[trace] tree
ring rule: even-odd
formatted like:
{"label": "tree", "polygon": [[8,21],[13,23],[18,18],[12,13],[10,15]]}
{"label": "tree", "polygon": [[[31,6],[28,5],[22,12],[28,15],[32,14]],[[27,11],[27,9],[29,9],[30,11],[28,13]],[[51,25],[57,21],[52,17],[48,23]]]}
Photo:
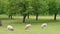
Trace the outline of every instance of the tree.
{"label": "tree", "polygon": [[0,0],[0,14],[4,14],[5,12],[4,11],[4,6],[5,8],[4,4],[5,5],[3,0]]}
{"label": "tree", "polygon": [[33,13],[36,14],[36,20],[38,20],[38,12],[40,7],[39,4],[39,0],[34,0],[32,1]]}
{"label": "tree", "polygon": [[[6,6],[7,7],[5,12],[6,12],[6,14],[8,14],[8,16],[11,20],[13,15],[15,15],[18,11],[17,11],[19,9],[17,3],[18,0],[9,0],[7,1],[7,5]],[[7,11],[7,12],[6,12]]]}
{"label": "tree", "polygon": [[38,20],[38,15],[40,15],[41,13],[41,15],[47,12],[48,8],[48,6],[46,2],[47,1],[41,0],[33,0],[33,5],[32,3],[33,9],[33,13],[36,14],[36,20]]}
{"label": "tree", "polygon": [[49,12],[48,10],[49,14],[53,14],[54,16],[54,20],[56,20],[56,17],[59,11],[58,12],[59,4],[58,6],[58,1],[55,0],[49,1],[48,7],[49,5]]}
{"label": "tree", "polygon": [[23,23],[25,22],[27,15],[29,19],[29,14],[32,8],[31,9],[31,5],[30,2],[32,1],[23,0],[22,4],[21,2],[22,7],[21,5],[22,10],[20,11],[23,15]]}

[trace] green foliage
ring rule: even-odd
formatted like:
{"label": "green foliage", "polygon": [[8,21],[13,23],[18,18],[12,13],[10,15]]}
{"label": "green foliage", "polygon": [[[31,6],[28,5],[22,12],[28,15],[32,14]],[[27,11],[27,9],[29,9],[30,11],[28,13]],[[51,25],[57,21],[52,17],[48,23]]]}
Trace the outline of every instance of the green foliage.
{"label": "green foliage", "polygon": [[16,14],[26,14],[24,13],[36,14],[36,13],[44,15],[47,14],[52,14],[56,13],[60,14],[60,0],[0,0],[0,14],[13,14],[11,15]]}
{"label": "green foliage", "polygon": [[59,5],[58,1],[55,0],[49,1],[48,7],[49,5],[49,14],[53,14],[58,13],[56,14],[60,13],[59,10]]}

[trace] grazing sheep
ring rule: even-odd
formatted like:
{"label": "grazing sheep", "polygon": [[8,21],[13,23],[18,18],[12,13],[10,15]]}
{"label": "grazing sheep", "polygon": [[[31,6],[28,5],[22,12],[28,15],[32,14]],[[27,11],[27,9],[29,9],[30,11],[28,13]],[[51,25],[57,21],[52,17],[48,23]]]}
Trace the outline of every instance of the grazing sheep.
{"label": "grazing sheep", "polygon": [[25,30],[29,29],[30,27],[31,29],[31,24],[28,24],[25,26]]}
{"label": "grazing sheep", "polygon": [[42,30],[43,29],[47,27],[47,23],[43,23],[41,26]]}
{"label": "grazing sheep", "polygon": [[14,30],[12,26],[10,25],[8,25],[7,28],[8,30],[13,31]]}

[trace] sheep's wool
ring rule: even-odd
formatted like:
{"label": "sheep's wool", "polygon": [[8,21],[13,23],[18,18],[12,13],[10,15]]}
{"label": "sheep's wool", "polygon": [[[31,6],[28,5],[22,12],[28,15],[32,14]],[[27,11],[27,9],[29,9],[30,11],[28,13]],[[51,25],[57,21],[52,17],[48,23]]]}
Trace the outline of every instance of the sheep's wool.
{"label": "sheep's wool", "polygon": [[9,26],[8,24],[7,29],[13,31],[13,28],[10,24]]}
{"label": "sheep's wool", "polygon": [[31,24],[27,24],[25,28],[25,30],[31,27]]}
{"label": "sheep's wool", "polygon": [[47,26],[46,22],[45,24],[44,22],[41,26],[41,28],[46,28]]}

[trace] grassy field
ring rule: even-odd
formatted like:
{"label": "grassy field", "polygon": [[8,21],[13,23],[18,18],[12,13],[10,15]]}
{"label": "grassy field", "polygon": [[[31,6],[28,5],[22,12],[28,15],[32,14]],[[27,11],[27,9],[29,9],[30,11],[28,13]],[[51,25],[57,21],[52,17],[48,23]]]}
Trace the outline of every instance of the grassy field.
{"label": "grassy field", "polygon": [[[13,16],[13,19],[12,20],[7,18],[8,17],[4,15],[4,18],[1,14],[0,18],[2,21],[3,26],[0,27],[0,34],[60,34],[60,17],[58,16],[56,21],[53,20],[53,16],[39,16],[39,20],[37,21],[36,21],[34,16],[30,16],[30,19],[26,19],[26,23],[22,23],[22,16]],[[40,25],[43,23],[47,23],[48,24],[48,28],[44,29],[41,29]],[[14,27],[14,31],[8,31],[7,29],[7,25],[12,25]],[[29,22],[32,26],[30,29],[26,30],[24,29],[26,24],[28,24]]]}

